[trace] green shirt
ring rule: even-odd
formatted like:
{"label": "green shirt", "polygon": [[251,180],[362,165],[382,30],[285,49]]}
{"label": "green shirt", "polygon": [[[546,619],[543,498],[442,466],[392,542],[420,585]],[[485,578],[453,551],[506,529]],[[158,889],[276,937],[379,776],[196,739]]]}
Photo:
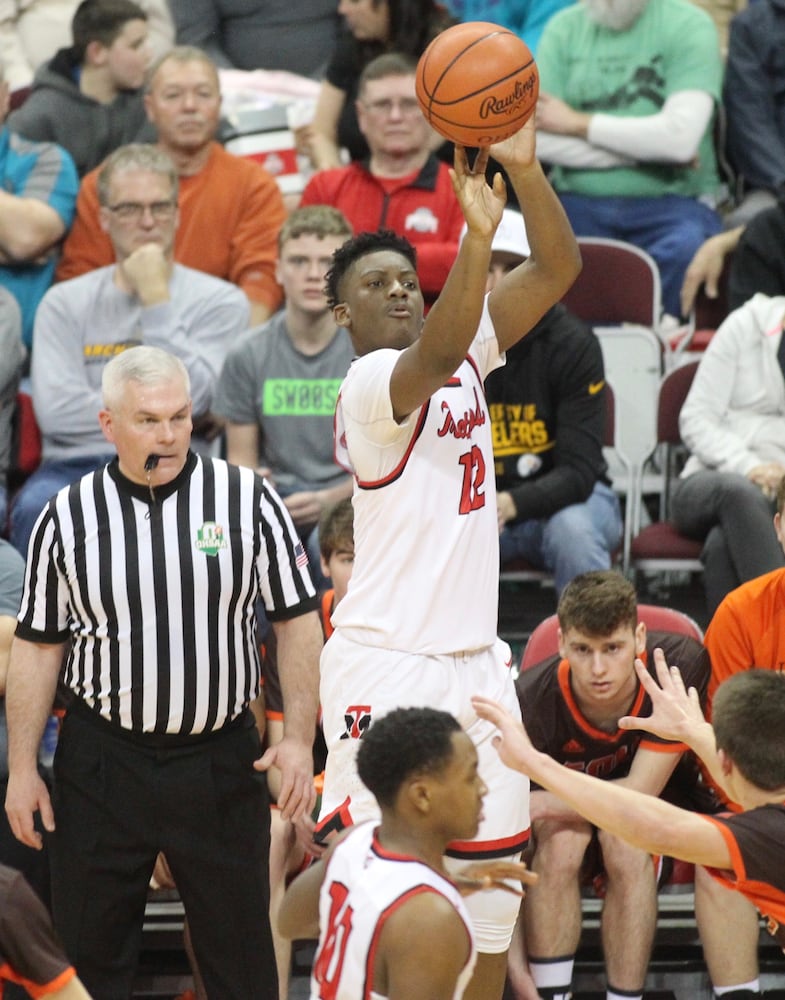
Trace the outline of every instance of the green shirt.
{"label": "green shirt", "polygon": [[[650,0],[640,17],[627,31],[615,32],[601,27],[589,19],[582,3],[555,14],[546,27],[536,54],[542,91],[560,97],[578,111],[630,117],[657,114],[668,97],[681,90],[703,90],[720,102],[722,65],[715,25],[709,16],[687,0]],[[715,194],[719,185],[712,127],[710,122],[701,141],[696,164],[640,162],[635,165],[600,169],[554,166],[551,177],[555,190],[599,197],[618,196],[648,197],[669,194],[693,197]]]}

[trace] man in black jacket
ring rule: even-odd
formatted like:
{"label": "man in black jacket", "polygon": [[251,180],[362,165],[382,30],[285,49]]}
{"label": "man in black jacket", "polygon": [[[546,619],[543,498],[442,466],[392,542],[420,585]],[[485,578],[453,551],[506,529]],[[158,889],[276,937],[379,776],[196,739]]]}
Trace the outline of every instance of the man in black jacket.
{"label": "man in black jacket", "polygon": [[[502,566],[517,557],[553,573],[558,595],[573,577],[585,571],[610,568],[612,553],[621,540],[622,526],[618,499],[612,490],[602,450],[606,410],[604,366],[599,341],[588,326],[559,304],[552,307],[534,328],[507,353],[507,364],[487,377],[486,391],[492,423]],[[527,247],[523,219],[517,212],[507,209],[494,239],[486,289],[491,290],[507,270],[521,262],[520,246]]]}

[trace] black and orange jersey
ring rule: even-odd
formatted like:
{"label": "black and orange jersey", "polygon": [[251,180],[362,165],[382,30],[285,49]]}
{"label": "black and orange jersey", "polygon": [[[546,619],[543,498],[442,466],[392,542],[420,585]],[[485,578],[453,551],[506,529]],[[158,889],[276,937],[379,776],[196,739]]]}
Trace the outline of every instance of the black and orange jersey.
{"label": "black and orange jersey", "polygon": [[[660,752],[684,754],[663,793],[664,798],[690,808],[717,809],[711,797],[700,803],[693,793],[698,783],[698,770],[694,755],[681,743],[669,742],[642,731],[617,729],[611,732],[598,729],[582,714],[573,694],[568,661],[555,656],[524,671],[515,681],[524,722],[534,746],[566,766],[603,779],[619,779],[628,774],[633,758],[639,747]],[[703,645],[691,637],[669,632],[649,632],[647,636],[646,650],[642,658],[654,676],[652,651],[658,647],[663,649],[667,662],[680,667],[685,684],[696,688],[704,705],[710,673],[710,659]],[[651,713],[651,700],[643,687],[638,683],[635,695],[625,714],[644,717]]]}
{"label": "black and orange jersey", "polygon": [[43,904],[19,871],[0,864],[0,997],[2,993],[2,980],[20,983],[32,996],[43,997],[63,987],[75,974],[55,933],[49,916]]}
{"label": "black and orange jersey", "polygon": [[785,804],[768,804],[742,813],[726,814],[710,817],[721,830],[731,854],[733,871],[708,869],[711,875],[721,882],[739,891],[755,905],[767,922],[768,930],[785,950],[785,868],[782,863],[782,846],[785,841]]}

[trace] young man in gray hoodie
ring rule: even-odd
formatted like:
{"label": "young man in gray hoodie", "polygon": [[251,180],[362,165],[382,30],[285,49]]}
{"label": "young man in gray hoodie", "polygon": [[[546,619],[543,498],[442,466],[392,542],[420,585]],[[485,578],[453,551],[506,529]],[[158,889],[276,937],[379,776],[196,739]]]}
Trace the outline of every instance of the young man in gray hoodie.
{"label": "young man in gray hoodie", "polygon": [[155,141],[155,132],[146,115],[143,104],[143,86],[150,57],[147,40],[147,14],[134,0],[84,0],[77,9],[72,22],[73,45],[60,50],[38,70],[31,93],[20,108],[9,117],[9,124],[13,130],[32,140],[57,142],[71,154],[80,177],[98,165],[115,149],[130,142]]}

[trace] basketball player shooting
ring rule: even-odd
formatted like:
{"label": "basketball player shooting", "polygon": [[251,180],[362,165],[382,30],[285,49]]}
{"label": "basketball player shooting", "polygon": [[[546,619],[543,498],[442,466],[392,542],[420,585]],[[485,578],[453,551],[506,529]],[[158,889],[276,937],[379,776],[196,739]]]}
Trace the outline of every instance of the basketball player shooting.
{"label": "basketball player shooting", "polygon": [[[357,355],[342,386],[336,411],[336,449],[354,476],[355,563],[347,594],[333,613],[335,629],[322,654],[320,691],[328,756],[318,834],[327,839],[334,830],[380,815],[374,799],[358,778],[355,760],[361,737],[374,719],[400,706],[432,706],[453,714],[476,745],[482,779],[488,788],[483,821],[475,838],[450,845],[447,864],[517,858],[528,837],[528,781],[501,766],[490,741],[494,730],[472,710],[471,696],[480,691],[518,712],[508,645],[497,639],[498,536],[490,422],[482,384],[488,372],[504,363],[503,351],[522,337],[565,292],[581,268],[579,252],[570,226],[536,159],[533,121],[511,137],[478,153],[471,167],[465,149],[456,147],[452,180],[468,229],[441,295],[425,319],[414,250],[406,240],[390,232],[361,233],[336,251],[326,284],[336,322],[350,333]],[[468,1000],[498,1000],[502,993],[508,948],[519,905],[517,897],[499,890],[470,897],[468,903],[480,953],[475,974],[465,994]],[[484,298],[492,240],[507,200],[504,182],[498,175],[490,186],[484,175],[489,153],[504,167],[523,209],[532,254]]]}

